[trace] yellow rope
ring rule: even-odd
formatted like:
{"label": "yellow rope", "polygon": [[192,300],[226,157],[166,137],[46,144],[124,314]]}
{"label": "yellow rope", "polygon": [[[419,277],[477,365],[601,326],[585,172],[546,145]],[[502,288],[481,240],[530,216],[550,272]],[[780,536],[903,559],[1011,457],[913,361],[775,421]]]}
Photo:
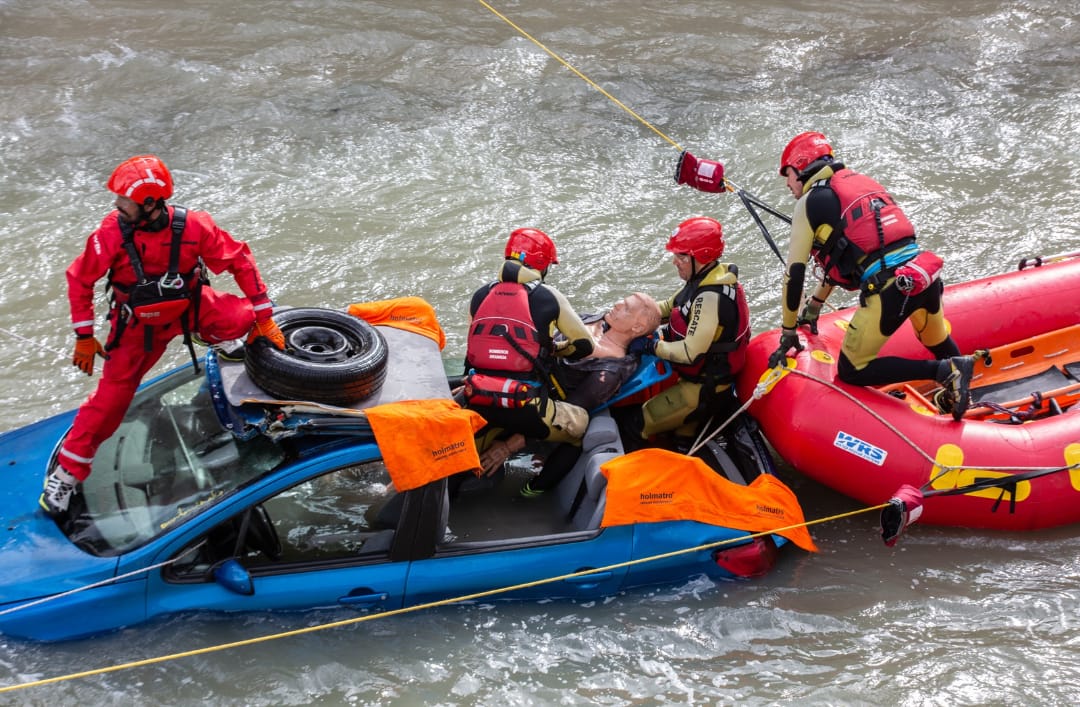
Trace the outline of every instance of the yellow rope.
{"label": "yellow rope", "polygon": [[[831,516],[788,526],[652,556],[480,592],[344,620],[161,656],[28,682],[0,687],[0,694],[41,686],[187,658],[360,623],[373,620],[444,606],[599,573],[718,547],[723,545],[841,519],[887,507],[888,502]],[[477,1],[487,9],[630,115],[681,152],[682,147],[665,134],[490,5],[483,0]],[[732,188],[725,178],[728,189]]]}
{"label": "yellow rope", "polygon": [[356,624],[364,622],[492,596],[497,594],[530,588],[578,577],[585,576],[714,548],[734,542],[738,542],[841,519],[868,512],[882,509],[890,504],[886,503],[797,524],[652,556],[605,566],[450,598],[324,624],[171,654],[23,683],[4,686],[0,686],[0,694],[87,677],[104,674],[186,658]]}
{"label": "yellow rope", "polygon": [[619,107],[681,152],[683,148],[676,142],[616,98],[539,41],[483,0],[478,0],[479,3],[514,29],[524,37],[533,43]]}

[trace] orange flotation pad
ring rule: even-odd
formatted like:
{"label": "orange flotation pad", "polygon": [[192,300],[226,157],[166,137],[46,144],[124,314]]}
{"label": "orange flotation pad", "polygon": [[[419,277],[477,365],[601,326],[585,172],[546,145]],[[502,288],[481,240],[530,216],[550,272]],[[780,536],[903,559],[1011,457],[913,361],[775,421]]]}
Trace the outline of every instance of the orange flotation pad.
{"label": "orange flotation pad", "polygon": [[400,493],[460,472],[480,469],[480,463],[474,436],[487,423],[477,412],[463,409],[451,399],[400,401],[372,407],[365,410],[391,479]]}
{"label": "orange flotation pad", "polygon": [[349,304],[346,310],[348,314],[363,319],[373,325],[391,326],[421,334],[437,342],[441,351],[447,343],[445,333],[438,321],[433,306],[421,297],[409,296],[378,301]]}
{"label": "orange flotation pad", "polygon": [[666,450],[649,448],[636,451],[602,464],[601,469],[607,479],[607,495],[602,527],[644,522],[690,520],[752,532],[774,531],[807,551],[816,552],[817,548],[806,527],[802,510],[793,492],[775,476],[763,473],[747,486],[738,485],[719,475],[702,460]]}

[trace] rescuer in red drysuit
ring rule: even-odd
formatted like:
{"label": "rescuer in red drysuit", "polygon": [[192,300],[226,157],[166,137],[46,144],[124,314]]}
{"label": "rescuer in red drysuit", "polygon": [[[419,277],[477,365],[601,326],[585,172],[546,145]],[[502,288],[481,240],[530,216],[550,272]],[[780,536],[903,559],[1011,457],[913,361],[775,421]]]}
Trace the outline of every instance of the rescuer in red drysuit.
{"label": "rescuer in red drysuit", "polygon": [[[246,336],[249,342],[261,335],[283,350],[284,337],[272,318],[272,304],[249,247],[218,227],[209,214],[166,204],[173,192],[172,177],[163,162],[153,155],[132,157],[116,167],[106,187],[116,195],[115,208],[90,236],[84,250],[67,269],[69,303],[76,339],[73,365],[92,376],[96,355],[105,359],[98,387],[81,406],[57,457],[59,465],[49,474],[39,504],[53,517],[66,512],[77,484],[88,477],[96,450],[118,428],[144,375],[159,360],[171,340],[181,334],[190,347],[192,334],[217,347]],[[111,302],[108,318],[112,329],[104,347],[94,335],[94,288],[100,279],[107,278]],[[206,284],[206,269],[216,274],[229,271],[245,297],[218,291]]]}

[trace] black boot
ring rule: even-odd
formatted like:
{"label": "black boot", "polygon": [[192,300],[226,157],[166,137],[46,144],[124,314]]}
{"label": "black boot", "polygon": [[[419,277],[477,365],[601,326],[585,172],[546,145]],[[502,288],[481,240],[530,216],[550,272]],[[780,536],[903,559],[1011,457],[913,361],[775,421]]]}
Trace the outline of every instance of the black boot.
{"label": "black boot", "polygon": [[955,356],[942,362],[942,372],[937,380],[943,385],[943,389],[935,397],[935,402],[943,413],[951,413],[954,420],[958,421],[962,419],[970,404],[970,386],[974,369],[974,356]]}

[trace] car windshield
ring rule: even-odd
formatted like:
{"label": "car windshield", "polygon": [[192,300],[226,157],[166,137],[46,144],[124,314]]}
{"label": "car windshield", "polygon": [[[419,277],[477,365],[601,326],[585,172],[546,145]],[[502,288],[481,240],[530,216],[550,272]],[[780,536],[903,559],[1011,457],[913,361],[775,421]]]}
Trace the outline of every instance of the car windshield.
{"label": "car windshield", "polygon": [[286,455],[279,445],[262,435],[242,441],[223,427],[214,411],[205,375],[194,375],[190,367],[175,371],[149,383],[138,392],[117,432],[97,450],[91,473],[73,502],[67,532],[73,543],[96,555],[117,555],[139,546],[168,529],[187,515],[213,503],[280,464]]}

